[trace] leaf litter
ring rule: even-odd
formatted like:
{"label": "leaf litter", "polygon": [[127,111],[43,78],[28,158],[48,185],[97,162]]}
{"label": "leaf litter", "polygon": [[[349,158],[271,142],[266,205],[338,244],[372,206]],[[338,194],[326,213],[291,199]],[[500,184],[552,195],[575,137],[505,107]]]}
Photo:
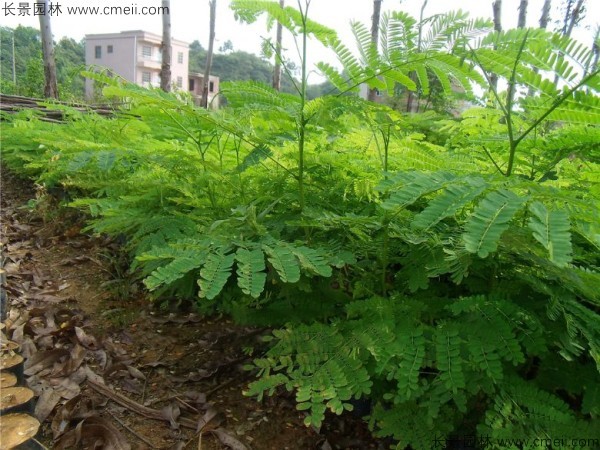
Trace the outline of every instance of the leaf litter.
{"label": "leaf litter", "polygon": [[[240,394],[251,376],[241,368],[251,360],[240,349],[263,331],[237,326],[224,319],[210,320],[193,313],[152,311],[150,303],[133,288],[125,300],[110,292],[112,269],[101,264],[106,248],[113,245],[109,239],[77,235],[69,231],[81,227],[68,221],[82,221],[76,214],[49,222],[21,208],[33,194],[26,183],[3,171],[2,261],[8,280],[9,310],[3,333],[20,345],[20,353],[26,358],[25,371],[29,387],[36,393],[35,415],[44,425],[44,443],[49,448],[99,448],[106,449],[181,448],[205,450],[229,449],[238,450],[300,450],[321,448],[322,443],[339,441],[339,429],[329,428],[327,437],[302,425],[304,414],[295,410],[291,394],[265,399],[262,404]],[[356,420],[351,427],[359,449],[379,448]],[[121,323],[112,323],[106,311],[115,311],[130,318]],[[333,444],[331,448],[355,448]]]}

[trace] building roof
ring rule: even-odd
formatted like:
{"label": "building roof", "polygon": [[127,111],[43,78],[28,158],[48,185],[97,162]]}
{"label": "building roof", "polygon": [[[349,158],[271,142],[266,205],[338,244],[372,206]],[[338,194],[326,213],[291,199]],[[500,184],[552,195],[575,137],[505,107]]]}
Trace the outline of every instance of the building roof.
{"label": "building roof", "polygon": [[[112,33],[86,34],[84,39],[89,40],[114,39],[124,38],[123,39],[135,37],[143,39],[156,41],[161,42],[162,40],[162,36],[158,34],[142,30],[128,30],[120,32]],[[172,39],[172,43],[181,46],[185,47],[189,47],[189,43],[187,42],[175,39]]]}

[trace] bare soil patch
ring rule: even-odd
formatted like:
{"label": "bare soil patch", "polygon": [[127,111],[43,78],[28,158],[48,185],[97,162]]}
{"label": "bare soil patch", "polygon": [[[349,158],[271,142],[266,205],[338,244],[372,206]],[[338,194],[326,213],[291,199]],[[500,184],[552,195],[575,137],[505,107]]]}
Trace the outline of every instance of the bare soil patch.
{"label": "bare soil patch", "polygon": [[43,423],[42,441],[48,448],[185,449],[215,450],[224,449],[284,450],[385,448],[371,439],[363,422],[351,415],[330,418],[320,431],[304,427],[304,414],[296,410],[292,394],[283,392],[260,403],[241,394],[254,375],[242,368],[252,360],[243,348],[260,346],[259,336],[266,331],[236,325],[225,318],[202,317],[192,312],[158,310],[151,304],[140,287],[126,278],[117,243],[107,238],[91,237],[81,233],[85,218],[75,212],[60,207],[57,199],[2,169],[2,260],[7,273],[8,315],[5,332],[21,345],[29,386],[37,393],[35,414]]}

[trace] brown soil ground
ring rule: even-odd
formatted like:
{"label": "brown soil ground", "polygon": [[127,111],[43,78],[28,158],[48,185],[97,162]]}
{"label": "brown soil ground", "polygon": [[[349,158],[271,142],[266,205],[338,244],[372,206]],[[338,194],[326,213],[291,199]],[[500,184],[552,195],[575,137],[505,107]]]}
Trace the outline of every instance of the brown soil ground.
{"label": "brown soil ground", "polygon": [[5,332],[20,343],[30,387],[38,394],[36,414],[44,420],[40,440],[47,448],[161,448],[210,450],[225,449],[281,450],[336,449],[383,449],[384,445],[373,440],[363,422],[351,415],[329,417],[320,431],[303,426],[304,413],[296,410],[293,393],[283,392],[258,402],[241,394],[254,375],[242,368],[252,360],[243,349],[258,346],[262,331],[236,325],[225,318],[207,318],[189,312],[160,310],[153,306],[139,285],[127,279],[125,266],[116,243],[107,238],[89,236],[80,232],[86,219],[76,212],[60,208],[57,200],[29,182],[18,178],[2,169],[2,260],[7,273],[8,315]]}

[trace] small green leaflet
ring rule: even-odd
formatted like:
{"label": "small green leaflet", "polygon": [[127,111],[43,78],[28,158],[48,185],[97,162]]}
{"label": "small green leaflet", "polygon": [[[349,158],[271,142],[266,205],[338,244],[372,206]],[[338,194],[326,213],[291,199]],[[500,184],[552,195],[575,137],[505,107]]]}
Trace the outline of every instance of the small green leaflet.
{"label": "small green leaflet", "polygon": [[292,247],[291,250],[299,260],[302,267],[312,272],[325,277],[328,277],[332,275],[332,270],[326,260],[324,255],[319,253],[318,251],[304,246]]}
{"label": "small green leaflet", "polygon": [[283,246],[271,247],[264,244],[263,248],[269,256],[268,260],[279,275],[282,281],[292,283],[297,282],[300,278],[300,268],[297,259],[287,246]]}
{"label": "small green leaflet", "polygon": [[550,260],[559,266],[564,266],[570,262],[572,257],[572,250],[569,218],[567,212],[563,210],[549,211],[544,204],[536,201],[529,206],[529,211],[534,215],[530,217],[528,225],[533,232],[534,238],[548,251]]}
{"label": "small green leaflet", "polygon": [[462,236],[467,250],[472,253],[476,253],[479,257],[484,258],[497,249],[498,242],[502,234],[508,227],[510,221],[526,200],[526,198],[521,197],[511,191],[502,189],[490,193],[478,204],[465,226],[465,230]]}
{"label": "small green leaflet", "polygon": [[213,253],[208,256],[205,264],[200,272],[200,279],[197,281],[201,289],[199,293],[200,297],[210,299],[208,300],[215,298],[221,291],[231,274],[231,270],[234,260],[235,254],[230,254],[226,255]]}
{"label": "small green leaflet", "polygon": [[483,192],[486,186],[482,179],[468,179],[469,184],[452,184],[447,187],[445,191],[433,199],[423,211],[416,216],[411,225],[416,228],[421,229],[428,229],[434,226],[442,220],[456,213],[457,211]]}
{"label": "small green leaflet", "polygon": [[263,291],[266,279],[264,255],[261,249],[246,250],[248,249],[239,248],[236,253],[238,285],[244,293],[250,295],[257,299]]}

